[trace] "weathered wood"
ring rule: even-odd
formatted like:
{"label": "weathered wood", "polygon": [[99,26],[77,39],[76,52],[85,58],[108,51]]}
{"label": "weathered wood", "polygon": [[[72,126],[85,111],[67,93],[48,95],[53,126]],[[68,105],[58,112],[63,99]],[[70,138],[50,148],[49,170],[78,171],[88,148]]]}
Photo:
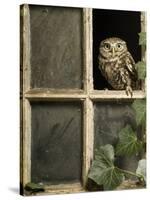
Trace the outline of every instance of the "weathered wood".
{"label": "weathered wood", "polygon": [[31,111],[30,104],[27,99],[23,99],[23,139],[23,160],[23,184],[22,182],[23,188],[29,181],[30,183],[31,175]]}
{"label": "weathered wood", "polygon": [[84,27],[83,32],[84,30],[83,36],[84,46],[83,44],[84,49],[83,54],[84,52],[84,80],[85,78],[84,85],[84,89],[88,95],[93,88],[93,59],[92,61],[93,55],[92,38],[92,9],[90,8],[84,8],[83,11],[83,21]]}
{"label": "weathered wood", "polygon": [[50,100],[48,101],[53,100],[51,101],[56,100],[60,101],[63,100],[83,100],[87,97],[86,93],[82,90],[57,90],[41,89],[33,89],[29,91],[24,94],[26,98],[30,99],[31,100],[38,100],[36,101],[43,100]]}
{"label": "weathered wood", "polygon": [[64,95],[66,94],[52,94],[48,95],[44,94],[36,95],[30,94],[32,95],[26,94],[25,97],[31,101],[54,101],[54,100],[57,101],[81,101],[85,100],[86,96],[86,95],[70,94],[66,95],[68,94]]}
{"label": "weathered wood", "polygon": [[30,77],[31,73],[30,60],[30,55],[31,57],[30,52],[31,54],[30,49],[30,21],[29,6],[26,4],[24,5],[23,6],[22,12],[23,16],[23,93],[24,93],[30,89]]}
{"label": "weathered wood", "polygon": [[75,91],[71,90],[67,90],[61,91],[62,90],[57,91],[53,90],[44,90],[40,89],[42,90],[31,90],[27,92],[24,94],[25,98],[27,98],[31,100],[52,100],[56,99],[61,100],[85,100],[85,98],[89,98],[93,100],[97,100],[110,99],[110,100],[115,99],[129,99],[129,100],[138,98],[141,99],[146,97],[146,93],[145,92],[141,90],[133,91],[133,95],[132,98],[125,93],[125,90],[115,91],[117,90],[111,91],[113,90],[93,90],[92,92],[88,93],[85,92],[81,90],[77,90]]}
{"label": "weathered wood", "polygon": [[95,101],[104,100],[117,100],[115,99],[122,100],[130,100],[135,99],[139,98],[137,99],[142,99],[146,97],[146,96],[145,92],[141,91],[142,90],[137,91],[133,91],[133,95],[131,99],[131,96],[127,96],[127,93],[126,95],[125,90],[120,91],[104,90],[106,91],[102,90],[104,91],[96,90],[95,90],[90,94],[90,98]]}
{"label": "weathered wood", "polygon": [[[22,153],[21,158],[21,183],[22,187],[24,187],[26,183],[30,182],[30,163],[31,165],[30,157],[31,137],[30,139],[31,133],[31,129],[30,110],[30,104],[27,99],[26,101],[24,94],[22,98],[22,118],[23,126],[21,132]],[[27,6],[26,4],[21,7],[22,23],[23,34],[22,36],[23,38],[21,39],[23,47],[21,48],[22,50],[22,55],[21,59],[24,59],[21,62],[22,65],[21,68],[23,71],[23,80],[22,78],[23,84],[22,88],[23,92],[23,95],[30,87],[30,64],[29,60],[30,54],[30,36],[29,17],[29,11],[28,4]]]}
{"label": "weathered wood", "polygon": [[78,182],[76,183],[69,184],[65,184],[51,185],[45,185],[44,189],[47,190],[56,190],[54,191],[62,190],[63,187],[63,190],[71,190],[69,189],[73,190],[73,189],[77,190],[78,189],[83,190],[82,184]]}
{"label": "weathered wood", "polygon": [[93,157],[93,146],[94,138],[93,117],[93,105],[92,101],[88,98],[86,98],[86,100],[84,102],[84,116],[83,123],[84,129],[83,133],[84,135],[83,139],[84,143],[83,156],[83,185],[86,186],[87,181],[87,177],[89,169],[91,165],[91,161]]}
{"label": "weathered wood", "polygon": [[34,195],[38,196],[42,195],[55,194],[66,194],[66,193],[68,194],[81,192],[85,192],[85,191],[81,183],[73,183],[71,184],[65,184],[51,185],[53,186],[48,185],[44,186],[45,191],[44,193],[42,192],[34,193]]}
{"label": "weathered wood", "polygon": [[23,120],[23,101],[22,97],[23,89],[23,6],[20,6],[20,194],[23,194],[23,184],[22,186],[23,180],[23,125],[24,127]]}
{"label": "weathered wood", "polygon": [[89,95],[93,88],[93,64],[92,57],[93,59],[92,50],[92,9],[88,8],[84,8],[86,9],[83,9],[84,32],[84,70],[85,68],[84,75],[85,80],[84,83],[84,89],[86,93],[86,98],[84,102],[84,107],[83,126],[83,142],[84,146],[83,153],[83,174],[82,172],[83,180],[83,186],[86,187],[87,181],[87,177],[89,169],[91,164],[91,160],[93,155],[93,107],[92,103],[89,98]]}
{"label": "weathered wood", "polygon": [[75,94],[73,95],[78,94],[87,94],[83,91],[85,90],[73,89],[66,89],[68,90],[64,89],[52,89],[42,88],[39,88],[35,89],[31,89],[24,94],[32,94],[39,95],[43,93],[48,94],[67,94],[65,95],[70,94]]}

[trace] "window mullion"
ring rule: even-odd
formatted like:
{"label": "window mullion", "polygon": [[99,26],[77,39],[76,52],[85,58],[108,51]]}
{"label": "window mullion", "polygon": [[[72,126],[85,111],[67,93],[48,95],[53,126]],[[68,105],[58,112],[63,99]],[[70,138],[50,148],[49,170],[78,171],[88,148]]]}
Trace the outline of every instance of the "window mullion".
{"label": "window mullion", "polygon": [[93,129],[93,104],[89,97],[90,92],[93,90],[93,63],[92,58],[93,60],[92,47],[92,9],[88,8],[84,8],[86,9],[83,9],[84,31],[84,70],[85,68],[84,73],[84,89],[87,96],[84,102],[83,124],[84,129],[83,132],[83,148],[84,146],[83,153],[83,184],[85,188],[87,181],[87,177],[88,173],[91,163],[91,161],[93,157],[93,140],[94,136]]}
{"label": "window mullion", "polygon": [[94,137],[93,118],[94,120],[93,113],[93,103],[89,98],[86,98],[85,102],[84,100],[84,110],[83,121],[84,125],[83,136],[83,169],[83,185],[86,186],[88,172],[91,164],[91,161],[93,157],[93,149]]}
{"label": "window mullion", "polygon": [[23,71],[23,94],[30,89],[30,20],[29,7],[26,3],[25,5],[23,5],[21,10],[22,20],[21,28],[22,28],[23,35],[21,35],[22,39],[22,45],[21,49],[22,51],[22,55],[23,63],[21,60],[23,67],[22,65]]}
{"label": "window mullion", "polygon": [[29,90],[30,86],[30,36],[30,32],[29,23],[30,25],[29,18],[29,8],[27,4],[21,6],[21,33],[20,37],[21,45],[21,71],[22,75],[21,84],[21,93],[22,91],[21,100],[21,122],[22,126],[21,131],[21,138],[20,142],[21,146],[20,165],[20,171],[21,187],[20,185],[21,194],[24,194],[24,188],[27,183],[30,182],[31,168],[31,161],[30,163],[31,157],[31,151],[30,153],[31,147],[31,110],[30,103],[25,97],[25,92]]}
{"label": "window mullion", "polygon": [[84,60],[84,89],[88,95],[93,89],[93,65],[92,58],[93,60],[92,49],[92,9],[90,8],[84,8],[83,11],[83,22],[84,20],[83,26],[84,24],[83,34],[84,42],[83,46],[84,56],[83,54]]}

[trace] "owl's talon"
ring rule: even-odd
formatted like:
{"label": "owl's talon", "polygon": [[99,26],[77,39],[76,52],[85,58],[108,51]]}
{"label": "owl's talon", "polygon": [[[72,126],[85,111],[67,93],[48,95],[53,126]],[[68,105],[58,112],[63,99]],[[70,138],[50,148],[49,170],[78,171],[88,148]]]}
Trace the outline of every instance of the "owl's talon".
{"label": "owl's talon", "polygon": [[108,88],[104,88],[105,91],[108,91]]}
{"label": "owl's talon", "polygon": [[129,86],[126,87],[126,93],[128,97],[130,94],[132,99],[133,93],[132,88]]}

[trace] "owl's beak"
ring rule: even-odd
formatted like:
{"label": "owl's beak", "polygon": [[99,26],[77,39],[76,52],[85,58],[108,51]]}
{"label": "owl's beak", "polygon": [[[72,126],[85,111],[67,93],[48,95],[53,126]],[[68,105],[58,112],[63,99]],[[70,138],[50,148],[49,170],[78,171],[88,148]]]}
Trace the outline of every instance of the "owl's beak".
{"label": "owl's beak", "polygon": [[112,47],[112,57],[116,56],[115,55],[115,49],[116,48]]}

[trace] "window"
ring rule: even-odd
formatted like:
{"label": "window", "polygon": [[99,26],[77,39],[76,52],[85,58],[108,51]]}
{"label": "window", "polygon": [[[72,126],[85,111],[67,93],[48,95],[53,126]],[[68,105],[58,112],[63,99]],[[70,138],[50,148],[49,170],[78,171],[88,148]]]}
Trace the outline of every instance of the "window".
{"label": "window", "polygon": [[[21,113],[21,194],[27,195],[31,193],[25,189],[26,185],[31,182],[42,185],[46,193],[65,193],[85,191],[87,183],[87,176],[93,157],[93,152],[95,147],[109,143],[114,145],[119,137],[115,134],[128,123],[134,127],[135,119],[133,111],[130,104],[135,99],[141,99],[145,98],[145,91],[144,82],[140,85],[139,90],[133,91],[133,97],[127,96],[124,90],[117,91],[112,89],[101,75],[98,65],[98,46],[100,41],[111,34],[115,34],[127,40],[136,62],[145,56],[138,44],[138,34],[145,26],[144,14],[139,12],[132,11],[118,11],[84,8],[76,8],[32,5],[22,5],[21,10]],[[133,169],[135,166],[126,166]],[[131,19],[133,23],[129,23]],[[137,163],[131,162],[135,165]],[[36,190],[34,194],[38,193]]]}

